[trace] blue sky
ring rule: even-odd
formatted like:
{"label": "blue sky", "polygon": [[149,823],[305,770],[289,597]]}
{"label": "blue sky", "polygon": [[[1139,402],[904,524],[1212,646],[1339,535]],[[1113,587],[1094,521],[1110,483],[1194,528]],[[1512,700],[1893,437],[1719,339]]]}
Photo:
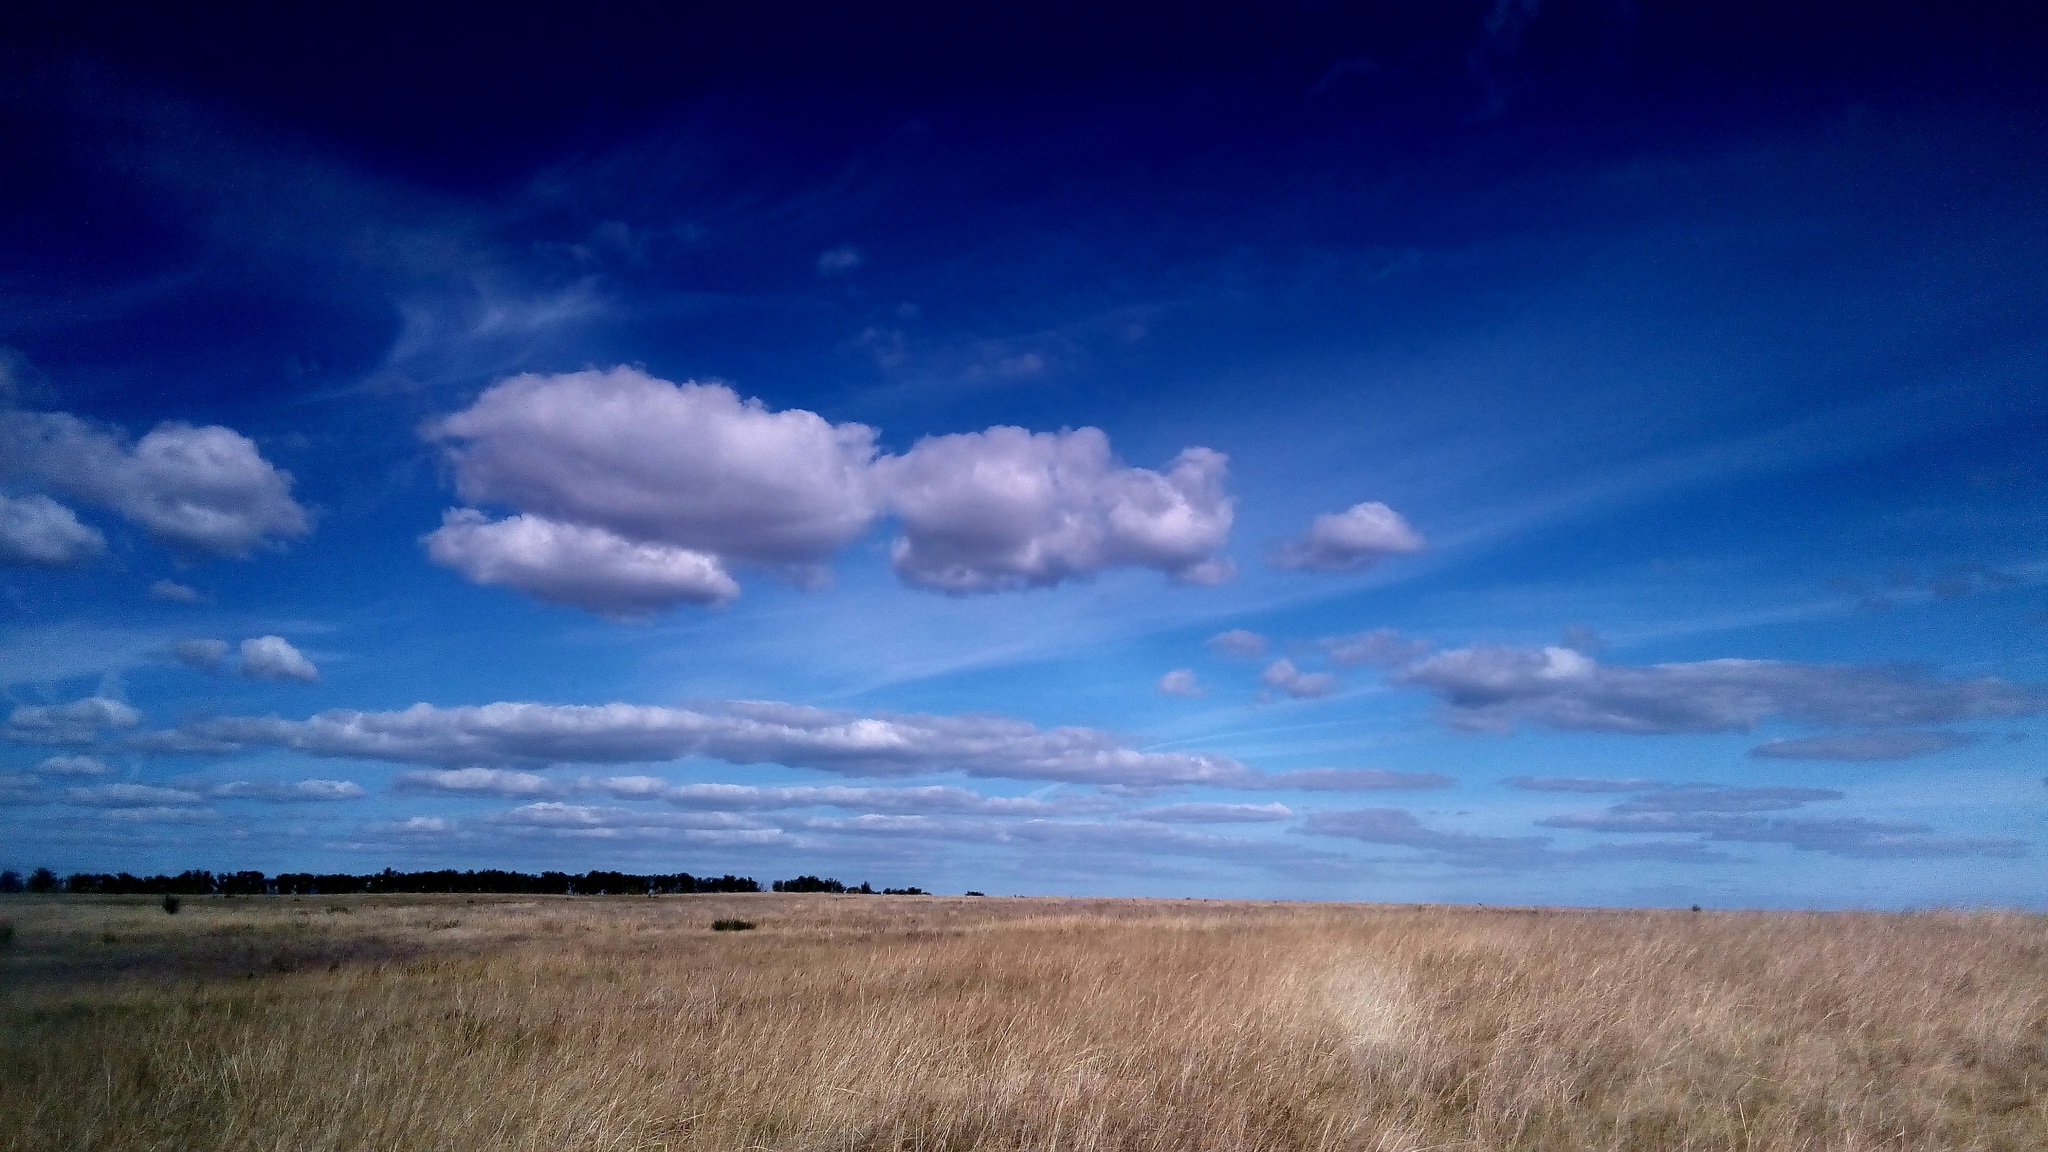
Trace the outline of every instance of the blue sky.
{"label": "blue sky", "polygon": [[813,874],[956,891],[1747,906],[2040,905],[2048,772],[2048,464],[2048,213],[2038,22],[1999,11],[1501,3],[1206,11],[1163,24],[1146,11],[767,8],[744,16],[621,11],[482,29],[462,13],[93,18],[81,8],[11,16],[0,121],[11,155],[0,218],[0,866],[78,869],[493,867]]}

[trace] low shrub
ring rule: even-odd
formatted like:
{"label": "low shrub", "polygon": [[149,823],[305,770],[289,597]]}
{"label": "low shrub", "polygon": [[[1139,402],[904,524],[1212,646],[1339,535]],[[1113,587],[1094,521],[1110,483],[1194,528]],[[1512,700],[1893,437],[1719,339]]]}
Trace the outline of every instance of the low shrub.
{"label": "low shrub", "polygon": [[756,927],[755,923],[742,919],[717,919],[712,926],[714,931],[722,932],[751,930]]}
{"label": "low shrub", "polygon": [[175,915],[181,910],[181,899],[175,894],[166,894],[162,900],[162,908],[165,913]]}

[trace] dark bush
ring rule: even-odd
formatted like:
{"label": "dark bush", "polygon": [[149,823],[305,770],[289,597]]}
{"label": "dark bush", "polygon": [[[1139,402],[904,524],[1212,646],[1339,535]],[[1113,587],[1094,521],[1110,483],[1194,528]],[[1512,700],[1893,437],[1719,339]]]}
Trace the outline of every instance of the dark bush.
{"label": "dark bush", "polygon": [[966,896],[975,897],[980,897],[985,895],[984,893],[979,891],[970,890],[965,893]]}
{"label": "dark bush", "polygon": [[57,877],[53,870],[46,867],[38,867],[32,873],[25,884],[28,891],[34,893],[45,894],[54,892],[57,887]]}
{"label": "dark bush", "polygon": [[881,894],[890,895],[928,895],[926,891],[919,887],[912,886],[904,888],[884,888]]}
{"label": "dark bush", "polygon": [[0,871],[0,893],[18,893],[24,890],[23,880],[19,873],[12,870]]}
{"label": "dark bush", "polygon": [[161,901],[164,913],[174,915],[181,910],[181,900],[179,896],[172,894],[166,894]]}
{"label": "dark bush", "polygon": [[754,923],[743,919],[718,919],[713,922],[713,930],[721,932],[753,930],[756,926]]}

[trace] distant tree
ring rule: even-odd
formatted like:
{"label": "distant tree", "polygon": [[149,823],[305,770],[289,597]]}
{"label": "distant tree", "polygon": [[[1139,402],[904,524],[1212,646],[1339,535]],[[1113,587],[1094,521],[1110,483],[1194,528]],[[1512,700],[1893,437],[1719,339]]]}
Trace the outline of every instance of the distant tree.
{"label": "distant tree", "polygon": [[847,892],[847,886],[835,879],[823,878],[812,875],[805,875],[792,879],[773,882],[773,890],[777,892],[790,893],[824,893],[841,894]]}
{"label": "distant tree", "polygon": [[0,871],[0,893],[18,893],[24,890],[23,880],[20,874],[12,870]]}
{"label": "distant tree", "polygon": [[31,874],[26,885],[28,892],[46,894],[56,891],[58,879],[54,871],[47,867],[38,867]]}

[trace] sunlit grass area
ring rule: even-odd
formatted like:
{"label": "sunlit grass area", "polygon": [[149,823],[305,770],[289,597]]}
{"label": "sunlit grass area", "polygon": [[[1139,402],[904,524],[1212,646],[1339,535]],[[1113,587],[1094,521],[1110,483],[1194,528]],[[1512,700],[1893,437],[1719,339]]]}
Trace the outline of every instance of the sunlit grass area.
{"label": "sunlit grass area", "polygon": [[0,1146],[9,1149],[1961,1149],[2048,1148],[2048,918],[2010,914],[1826,915],[761,894],[756,896],[188,898],[175,916],[147,898],[6,897],[0,913],[13,928],[0,963]]}

